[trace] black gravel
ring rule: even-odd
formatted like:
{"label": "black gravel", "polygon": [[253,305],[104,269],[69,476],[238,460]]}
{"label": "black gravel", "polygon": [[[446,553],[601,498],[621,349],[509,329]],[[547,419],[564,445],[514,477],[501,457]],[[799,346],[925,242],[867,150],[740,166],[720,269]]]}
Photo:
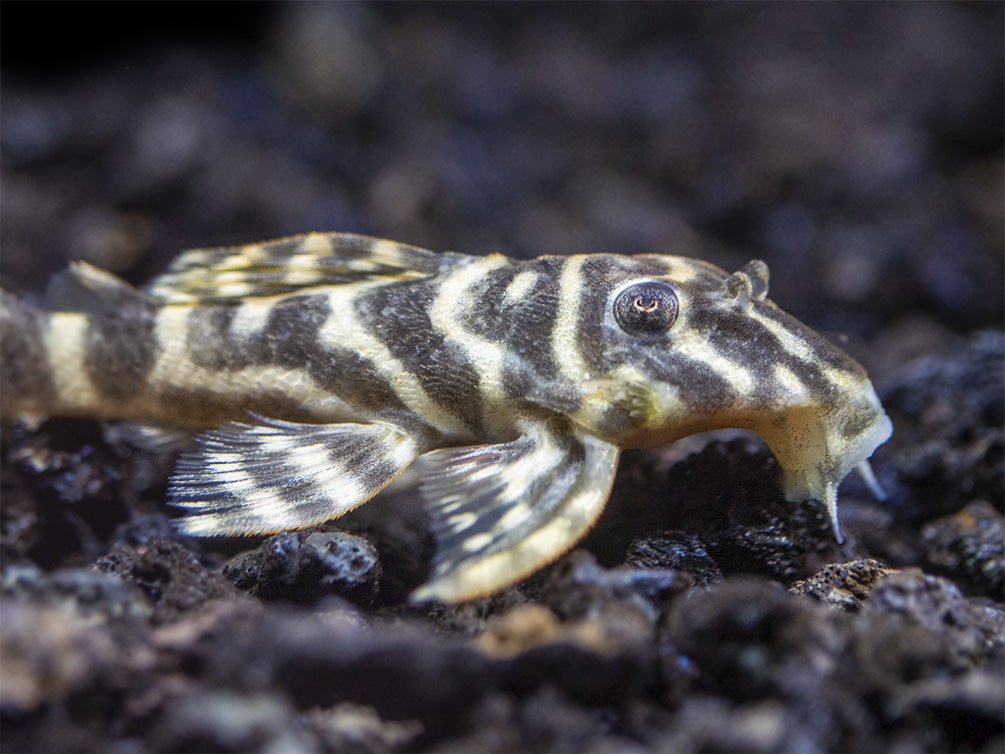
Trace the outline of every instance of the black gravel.
{"label": "black gravel", "polygon": [[662,252],[699,256],[733,270],[755,257],[769,263],[773,300],[840,343],[867,366],[896,428],[872,462],[889,499],[877,502],[853,475],[841,489],[842,545],[833,540],[823,506],[781,499],[775,461],[760,443],[742,435],[679,443],[663,451],[625,453],[608,510],[577,550],[520,584],[467,605],[410,607],[405,596],[427,577],[433,544],[414,494],[406,490],[319,529],[250,540],[190,540],[174,533],[164,501],[174,448],[142,452],[91,420],[3,421],[0,454],[0,751],[144,751],[1001,751],[1005,744],[1005,402],[1003,5],[999,4],[448,4],[64,5],[4,3],[0,45],[0,275],[4,289],[37,301],[52,274],[81,258],[142,284],[183,248],[248,242],[308,231],[360,231],[438,250],[501,251],[518,257],[587,251]]}

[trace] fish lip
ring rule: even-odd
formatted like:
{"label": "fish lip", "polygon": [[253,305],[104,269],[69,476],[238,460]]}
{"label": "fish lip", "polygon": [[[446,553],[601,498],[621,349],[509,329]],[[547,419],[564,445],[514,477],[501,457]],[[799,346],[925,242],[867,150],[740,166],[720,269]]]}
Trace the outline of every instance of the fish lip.
{"label": "fish lip", "polygon": [[649,435],[641,434],[632,439],[641,440],[636,446],[660,446],[694,433],[722,429],[740,429],[752,431],[768,445],[781,467],[783,492],[787,500],[825,499],[834,492],[845,476],[874,453],[892,435],[893,427],[869,381],[865,381],[832,402],[818,403],[807,399],[776,407],[754,406],[739,408],[733,407],[709,416],[676,424],[673,431],[666,434],[654,431]]}
{"label": "fish lip", "polygon": [[[755,424],[749,427],[768,444],[782,468],[782,485],[785,498],[790,501],[813,499],[823,500],[830,496],[845,477],[861,463],[871,457],[877,448],[889,439],[894,427],[870,387],[864,401],[852,402],[834,407],[826,414],[822,414],[810,407],[801,411],[790,411],[777,417],[774,423],[767,426]],[[872,412],[871,420],[856,429],[855,434],[847,434],[846,430],[856,410]]]}

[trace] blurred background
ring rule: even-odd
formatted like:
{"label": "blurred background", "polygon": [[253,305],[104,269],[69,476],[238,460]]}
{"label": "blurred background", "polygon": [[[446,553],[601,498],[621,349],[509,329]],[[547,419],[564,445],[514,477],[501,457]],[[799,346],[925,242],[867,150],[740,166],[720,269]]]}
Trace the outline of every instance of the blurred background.
{"label": "blurred background", "polygon": [[[731,270],[759,257],[771,266],[771,298],[863,361],[897,429],[871,461],[890,498],[876,502],[853,474],[841,491],[842,546],[832,539],[822,508],[782,502],[769,453],[742,440],[624,453],[610,506],[578,550],[517,588],[480,603],[420,613],[401,602],[427,575],[433,541],[414,507],[368,505],[340,521],[356,543],[326,571],[302,567],[297,534],[268,540],[230,576],[221,575],[223,559],[252,543],[181,540],[165,516],[167,461],[104,439],[96,422],[64,420],[0,426],[0,560],[3,751],[1001,751],[1005,454],[1003,197],[1003,3],[115,3],[16,3],[0,2],[0,284],[36,302],[52,274],[81,258],[143,285],[184,248],[238,244],[312,231],[360,231],[437,250],[528,256],[578,252],[666,253],[702,257]],[[283,600],[320,601],[299,611]]]}
{"label": "blurred background", "polygon": [[355,231],[442,250],[530,255],[595,251],[698,255],[733,270],[755,256],[769,262],[774,300],[821,331],[841,335],[860,357],[869,342],[875,369],[936,348],[953,334],[1003,325],[1003,4],[672,4],[404,3],[5,4],[2,10],[0,145],[0,266],[4,288],[31,295],[71,259],[86,259],[142,284],[183,248],[244,243],[310,231]]}

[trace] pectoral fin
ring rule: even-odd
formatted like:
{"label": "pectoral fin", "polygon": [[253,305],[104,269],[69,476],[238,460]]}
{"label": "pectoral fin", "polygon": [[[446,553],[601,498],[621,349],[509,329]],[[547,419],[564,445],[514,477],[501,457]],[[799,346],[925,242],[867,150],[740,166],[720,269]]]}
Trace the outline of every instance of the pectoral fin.
{"label": "pectoral fin", "polygon": [[606,504],[617,465],[619,448],[589,435],[562,420],[526,422],[522,436],[509,443],[439,450],[425,456],[428,466],[420,489],[428,505],[437,546],[430,582],[412,593],[412,602],[432,600],[459,602],[495,591],[528,575],[569,550],[590,528]]}
{"label": "pectoral fin", "polygon": [[262,419],[258,424],[232,423],[197,437],[197,448],[181,456],[169,486],[173,504],[190,510],[179,525],[185,533],[203,536],[264,533],[307,527],[339,516],[360,505],[386,486],[415,458],[418,449],[413,438],[397,427],[387,424],[354,424],[312,425]]}

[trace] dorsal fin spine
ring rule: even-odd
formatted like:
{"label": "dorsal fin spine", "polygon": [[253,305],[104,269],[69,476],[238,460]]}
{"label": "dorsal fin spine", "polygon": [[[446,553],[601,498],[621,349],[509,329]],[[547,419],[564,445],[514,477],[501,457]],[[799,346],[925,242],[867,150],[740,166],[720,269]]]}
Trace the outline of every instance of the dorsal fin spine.
{"label": "dorsal fin spine", "polygon": [[67,269],[53,277],[46,290],[43,307],[49,311],[78,312],[93,314],[111,314],[128,305],[150,307],[157,306],[154,298],[111,273],[100,269],[84,261],[71,262]]}

